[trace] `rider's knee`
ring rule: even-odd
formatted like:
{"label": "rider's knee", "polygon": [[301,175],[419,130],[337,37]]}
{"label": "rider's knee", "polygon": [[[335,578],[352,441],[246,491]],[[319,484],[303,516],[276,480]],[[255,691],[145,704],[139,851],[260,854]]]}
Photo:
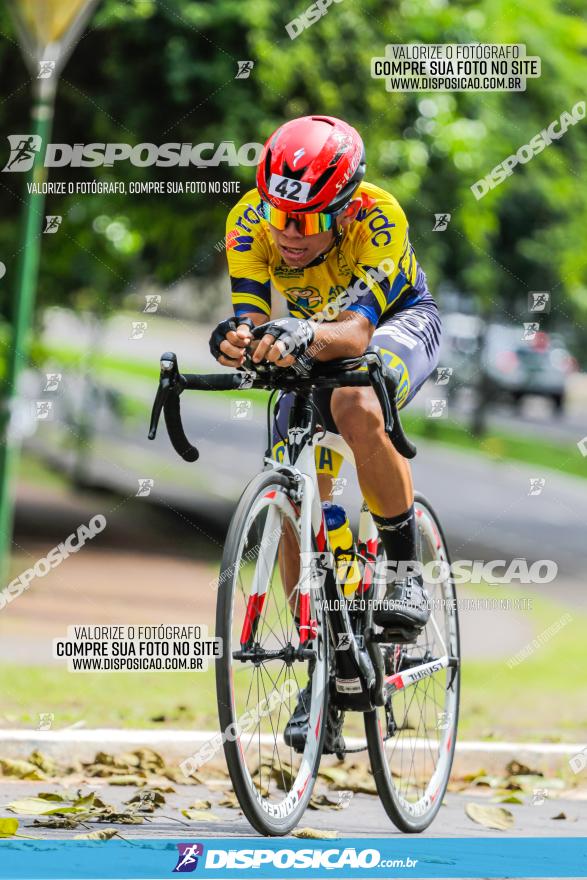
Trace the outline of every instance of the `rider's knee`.
{"label": "rider's knee", "polygon": [[340,388],[333,391],[331,406],[333,417],[339,431],[344,438],[351,446],[355,442],[367,442],[372,443],[375,436],[384,429],[380,405],[372,389],[368,388]]}

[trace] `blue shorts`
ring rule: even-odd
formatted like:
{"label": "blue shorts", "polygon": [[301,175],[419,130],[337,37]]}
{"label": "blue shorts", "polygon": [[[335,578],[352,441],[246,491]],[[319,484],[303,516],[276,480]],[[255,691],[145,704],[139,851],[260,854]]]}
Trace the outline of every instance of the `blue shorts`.
{"label": "blue shorts", "polygon": [[[383,318],[373,335],[371,344],[378,346],[386,364],[396,370],[400,377],[397,398],[400,408],[406,405],[415,395],[435,369],[438,363],[441,334],[441,322],[438,308],[432,296],[428,295],[415,304]],[[273,454],[278,460],[282,458],[284,444],[281,438],[286,436],[293,393],[281,394],[273,431]],[[326,430],[338,433],[331,411],[330,403],[333,389],[321,389],[315,392],[315,401],[322,415],[322,422]],[[337,474],[341,462],[334,462],[339,457],[330,450],[317,448],[315,453],[318,472]]]}

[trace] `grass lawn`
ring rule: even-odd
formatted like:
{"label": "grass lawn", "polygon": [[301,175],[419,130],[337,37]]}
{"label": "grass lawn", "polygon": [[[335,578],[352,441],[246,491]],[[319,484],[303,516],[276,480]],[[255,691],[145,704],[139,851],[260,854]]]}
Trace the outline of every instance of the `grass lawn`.
{"label": "grass lawn", "polygon": [[[402,421],[408,433],[416,437],[422,437],[467,451],[484,454],[495,459],[515,460],[538,466],[546,467],[576,476],[587,478],[587,460],[580,455],[574,443],[559,443],[528,435],[492,430],[482,438],[474,437],[466,427],[443,419],[433,420],[408,411],[402,414]],[[98,355],[92,362],[92,369],[106,381],[116,382],[123,376],[153,383],[153,391],[158,378],[156,364],[106,355]],[[75,368],[84,362],[83,352],[61,347],[48,349],[48,353],[65,367]],[[219,392],[220,396],[235,396],[252,400],[254,404],[265,407],[268,395],[265,391],[254,389],[243,392]],[[136,403],[129,394],[128,404],[131,409]],[[139,409],[142,415],[142,404]]]}
{"label": "grass lawn", "polygon": [[[500,740],[583,741],[587,727],[587,683],[583,674],[585,653],[584,636],[587,619],[574,612],[556,635],[541,635],[568,612],[564,608],[533,596],[532,625],[539,643],[526,658],[511,669],[503,657],[492,661],[463,661],[459,736],[464,739],[484,738]],[[37,726],[39,712],[53,712],[55,729],[83,720],[87,727],[105,726],[124,727],[177,727],[217,730],[217,723],[213,665],[206,673],[149,673],[71,674],[61,668],[0,664],[0,675],[4,683],[0,726]],[[361,735],[363,721],[359,715],[350,715],[345,729],[350,735]],[[499,612],[495,612],[497,646],[499,642]],[[489,596],[488,589],[477,588],[474,595]]]}

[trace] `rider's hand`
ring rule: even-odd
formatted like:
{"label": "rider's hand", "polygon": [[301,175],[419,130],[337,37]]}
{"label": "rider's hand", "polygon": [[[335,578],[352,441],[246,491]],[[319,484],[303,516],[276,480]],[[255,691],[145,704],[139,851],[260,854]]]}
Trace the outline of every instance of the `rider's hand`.
{"label": "rider's hand", "polygon": [[250,318],[237,319],[233,317],[219,323],[210,337],[209,344],[211,353],[222,365],[235,368],[241,367],[244,362],[246,350],[252,341],[251,331],[255,327]]}
{"label": "rider's hand", "polygon": [[311,344],[314,338],[314,325],[306,320],[289,317],[271,321],[256,327],[253,331],[253,337],[261,340],[254,348],[252,360],[256,363],[266,360],[280,367],[288,367],[294,364],[297,358],[305,352]]}

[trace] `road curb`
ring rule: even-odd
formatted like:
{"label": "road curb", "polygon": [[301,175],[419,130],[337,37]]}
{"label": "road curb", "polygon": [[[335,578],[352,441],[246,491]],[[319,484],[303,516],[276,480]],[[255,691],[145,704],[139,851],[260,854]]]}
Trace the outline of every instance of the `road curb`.
{"label": "road curb", "polygon": [[[178,762],[193,754],[217,734],[213,731],[134,729],[99,729],[68,728],[55,731],[42,731],[26,729],[0,729],[0,758],[26,758],[32,751],[37,750],[59,761],[67,762],[73,759],[88,761],[93,759],[97,751],[118,752],[144,747],[154,749],[168,761]],[[570,758],[585,748],[585,744],[472,741],[457,741],[454,766],[454,772],[458,774],[474,773],[482,769],[488,773],[501,772],[510,761],[515,760],[544,773],[568,770]],[[364,744],[361,739],[347,739],[347,748],[357,748]],[[359,758],[362,752],[352,757]]]}

